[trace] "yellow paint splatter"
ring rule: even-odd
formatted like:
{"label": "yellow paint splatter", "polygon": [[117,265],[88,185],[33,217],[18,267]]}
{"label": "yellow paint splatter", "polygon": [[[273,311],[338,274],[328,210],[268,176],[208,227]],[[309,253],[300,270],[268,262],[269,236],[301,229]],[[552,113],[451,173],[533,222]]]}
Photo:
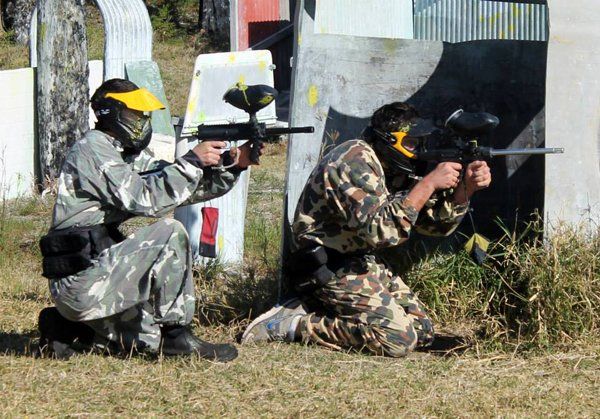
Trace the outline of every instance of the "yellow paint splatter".
{"label": "yellow paint splatter", "polygon": [[510,35],[514,35],[515,30],[514,25],[510,24],[508,28],[509,34]]}
{"label": "yellow paint splatter", "polygon": [[223,249],[224,245],[224,240],[223,235],[218,235],[218,249],[221,251]]}
{"label": "yellow paint splatter", "polygon": [[190,115],[194,115],[196,110],[197,102],[198,101],[194,100],[189,102],[186,111],[186,113]]}
{"label": "yellow paint splatter", "polygon": [[312,84],[309,88],[308,93],[308,102],[311,107],[313,107],[317,104],[318,100],[318,95],[319,95],[317,86]]}
{"label": "yellow paint splatter", "polygon": [[204,122],[206,119],[206,113],[204,111],[200,111],[198,117],[198,122]]}
{"label": "yellow paint splatter", "polygon": [[260,60],[258,63],[259,68],[262,72],[263,71],[267,68],[267,62],[264,60]]}
{"label": "yellow paint splatter", "polygon": [[241,74],[238,79],[238,83],[241,84],[245,85],[246,84],[245,81],[245,76],[242,74]]}
{"label": "yellow paint splatter", "polygon": [[504,33],[501,29],[499,32],[498,38],[499,36],[499,39],[504,39]]}
{"label": "yellow paint splatter", "polygon": [[398,43],[393,39],[387,38],[383,40],[383,44],[384,48],[387,53],[392,53],[396,51]]}
{"label": "yellow paint splatter", "polygon": [[228,58],[229,58],[229,62],[232,63],[236,61],[236,57],[235,54],[230,54]]}
{"label": "yellow paint splatter", "polygon": [[512,7],[512,11],[514,15],[515,18],[518,18],[520,14],[520,9],[518,5],[517,4],[513,4]]}
{"label": "yellow paint splatter", "polygon": [[297,41],[298,45],[301,45],[302,41],[302,36],[299,32]]}

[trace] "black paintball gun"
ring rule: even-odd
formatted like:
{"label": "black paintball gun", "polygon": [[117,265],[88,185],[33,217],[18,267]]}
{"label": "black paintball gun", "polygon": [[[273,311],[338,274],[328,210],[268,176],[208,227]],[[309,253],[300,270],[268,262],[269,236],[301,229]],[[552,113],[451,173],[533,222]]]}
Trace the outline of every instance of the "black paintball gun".
{"label": "black paintball gun", "polygon": [[261,143],[282,135],[298,133],[314,133],[314,127],[267,128],[265,123],[258,123],[256,113],[274,101],[278,95],[277,90],[267,85],[246,85],[238,83],[224,93],[223,100],[235,107],[243,110],[249,114],[249,121],[245,123],[237,123],[225,125],[199,125],[196,133],[192,138],[200,140],[218,139],[228,141],[242,140],[246,139],[251,142],[251,160],[255,163],[259,163]]}
{"label": "black paintball gun", "polygon": [[421,161],[453,161],[465,164],[478,160],[489,160],[497,156],[526,155],[559,154],[564,152],[564,148],[530,148],[496,149],[479,145],[478,141],[481,136],[489,133],[499,125],[499,118],[487,112],[471,113],[458,109],[446,120],[444,129],[427,134],[420,143],[419,148],[414,150],[414,158]]}
{"label": "black paintball gun", "polygon": [[[451,161],[461,163],[464,167],[471,162],[478,160],[490,160],[494,157],[500,156],[557,154],[565,152],[563,148],[529,148],[497,149],[478,145],[479,137],[489,133],[499,125],[499,118],[489,113],[483,112],[471,113],[458,109],[446,121],[442,129],[424,129],[415,136],[409,132],[407,136],[401,139],[401,143],[405,143],[405,151],[414,154],[414,158],[426,165],[430,162],[438,162]],[[474,235],[465,243],[465,248],[478,264],[482,264],[487,256],[487,250],[489,243],[488,239],[476,232],[475,225],[470,212]]]}

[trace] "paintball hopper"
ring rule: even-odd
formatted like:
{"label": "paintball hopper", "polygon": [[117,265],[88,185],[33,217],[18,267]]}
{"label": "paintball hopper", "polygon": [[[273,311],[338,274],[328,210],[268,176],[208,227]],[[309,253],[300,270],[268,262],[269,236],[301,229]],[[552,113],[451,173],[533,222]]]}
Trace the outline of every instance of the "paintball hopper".
{"label": "paintball hopper", "polygon": [[254,114],[274,101],[277,97],[278,93],[276,89],[267,85],[255,85],[249,86],[239,83],[236,84],[236,85],[227,90],[223,97],[224,101],[239,109],[241,109],[250,114]]}
{"label": "paintball hopper", "polygon": [[489,113],[483,112],[472,113],[463,111],[462,109],[458,109],[446,120],[445,127],[451,130],[455,133],[462,136],[479,136],[488,133],[498,126],[499,122],[499,118]]}

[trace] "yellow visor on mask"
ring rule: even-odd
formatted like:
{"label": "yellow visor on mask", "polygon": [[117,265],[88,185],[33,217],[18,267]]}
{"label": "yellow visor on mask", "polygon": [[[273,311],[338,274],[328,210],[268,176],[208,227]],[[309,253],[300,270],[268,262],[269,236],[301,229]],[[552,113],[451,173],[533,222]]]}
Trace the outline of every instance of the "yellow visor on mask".
{"label": "yellow visor on mask", "polygon": [[133,91],[122,93],[107,93],[104,97],[112,98],[121,102],[129,109],[147,112],[163,109],[165,109],[165,107],[156,96],[154,96],[151,92],[144,88],[140,88]]}
{"label": "yellow visor on mask", "polygon": [[419,141],[412,137],[408,137],[406,132],[398,131],[400,132],[393,132],[389,133],[395,138],[395,141],[392,145],[394,148],[404,155],[409,158],[415,158],[414,150],[415,150],[417,145],[416,142]]}

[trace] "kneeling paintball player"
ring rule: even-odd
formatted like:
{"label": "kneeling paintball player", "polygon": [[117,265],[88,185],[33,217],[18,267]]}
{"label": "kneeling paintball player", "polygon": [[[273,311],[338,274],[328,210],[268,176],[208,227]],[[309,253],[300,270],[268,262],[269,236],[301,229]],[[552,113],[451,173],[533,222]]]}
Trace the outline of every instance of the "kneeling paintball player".
{"label": "kneeling paintball player", "polygon": [[44,262],[44,275],[49,278],[50,292],[56,307],[44,309],[40,314],[41,350],[48,349],[60,357],[71,356],[76,342],[122,351],[161,352],[165,355],[194,355],[223,362],[237,357],[236,347],[228,344],[212,344],[196,337],[189,328],[195,309],[191,253],[187,233],[177,220],[163,219],[136,231],[125,238],[118,229],[119,224],[134,216],[161,217],[177,206],[208,200],[224,194],[232,188],[241,172],[250,164],[248,147],[243,146],[230,152],[238,161],[237,165],[227,170],[217,167],[226,143],[219,141],[203,141],[173,163],[154,159],[146,149],[151,137],[150,112],[164,108],[160,101],[147,90],[123,79],[112,79],[103,83],[92,96],[91,105],[97,118],[96,129],[89,131],[70,148],[60,172],[57,195],[50,232],[40,241]]}
{"label": "kneeling paintball player", "polygon": [[[415,165],[410,156],[428,128],[427,120],[421,119],[409,104],[397,102],[386,105],[375,111],[362,138],[345,142],[335,147],[323,157],[311,174],[298,203],[292,228],[292,252],[287,270],[290,282],[302,297],[275,307],[253,321],[243,334],[242,343],[279,340],[312,342],[334,349],[350,348],[393,357],[404,356],[416,347],[430,345],[434,337],[433,325],[422,304],[400,277],[393,274],[390,267],[375,254],[377,250],[399,245],[406,241],[413,228],[421,234],[444,236],[454,231],[468,209],[469,198],[477,191],[488,187],[491,181],[490,169],[485,161],[474,161],[467,166],[461,179],[461,164],[453,162],[440,163],[422,179],[415,177]],[[454,193],[444,194],[439,192],[453,188]]]}

